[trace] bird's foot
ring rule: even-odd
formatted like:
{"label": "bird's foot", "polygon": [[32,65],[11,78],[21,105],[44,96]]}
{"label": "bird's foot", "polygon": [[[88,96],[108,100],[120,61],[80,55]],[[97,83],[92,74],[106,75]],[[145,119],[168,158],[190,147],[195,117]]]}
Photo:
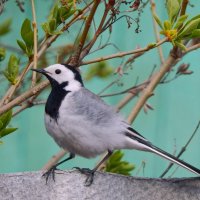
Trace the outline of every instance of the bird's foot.
{"label": "bird's foot", "polygon": [[46,185],[48,181],[51,176],[53,180],[55,183],[55,171],[58,170],[56,166],[52,166],[49,170],[42,175],[42,178],[43,176],[46,180]]}
{"label": "bird's foot", "polygon": [[85,181],[85,186],[89,186],[93,183],[94,175],[95,171],[88,168],[84,168],[74,167],[75,169],[79,170],[79,172],[86,175],[87,177]]}

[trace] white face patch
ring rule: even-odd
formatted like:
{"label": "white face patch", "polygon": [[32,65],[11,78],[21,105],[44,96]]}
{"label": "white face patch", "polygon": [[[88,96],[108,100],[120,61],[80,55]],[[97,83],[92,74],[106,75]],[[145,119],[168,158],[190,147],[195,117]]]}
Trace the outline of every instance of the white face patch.
{"label": "white face patch", "polygon": [[82,80],[76,80],[75,76],[77,75],[74,71],[67,67],[61,64],[55,64],[43,69],[46,71],[47,75],[51,77],[53,79],[60,84],[65,83],[63,82],[68,82],[67,86],[64,89],[67,91],[75,91],[79,90],[82,86]]}
{"label": "white face patch", "polygon": [[75,75],[74,77],[74,73],[63,65],[59,64],[56,64],[52,65],[44,69],[47,73],[50,76],[60,84],[67,81],[69,82],[74,81]]}

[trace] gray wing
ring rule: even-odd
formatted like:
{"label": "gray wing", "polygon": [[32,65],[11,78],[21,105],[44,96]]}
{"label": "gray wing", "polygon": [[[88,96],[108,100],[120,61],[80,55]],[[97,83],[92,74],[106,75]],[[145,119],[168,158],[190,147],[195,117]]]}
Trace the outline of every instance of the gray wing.
{"label": "gray wing", "polygon": [[73,112],[86,118],[90,121],[92,121],[96,124],[103,123],[101,124],[107,123],[110,121],[114,120],[119,121],[117,120],[123,121],[124,119],[117,113],[116,112],[113,107],[108,105],[99,97],[85,88],[82,88],[82,89],[76,92],[75,91],[71,97],[74,104]]}
{"label": "gray wing", "polygon": [[101,126],[116,126],[120,127],[120,125],[122,126],[124,134],[133,139],[133,138],[137,140],[142,143],[150,145],[150,142],[130,126],[122,116],[118,113],[117,113],[113,107],[107,104],[98,96],[91,92],[85,88],[82,88],[82,89],[75,93],[72,97],[74,103],[76,104],[73,110],[77,115],[82,116],[88,120],[89,121]]}

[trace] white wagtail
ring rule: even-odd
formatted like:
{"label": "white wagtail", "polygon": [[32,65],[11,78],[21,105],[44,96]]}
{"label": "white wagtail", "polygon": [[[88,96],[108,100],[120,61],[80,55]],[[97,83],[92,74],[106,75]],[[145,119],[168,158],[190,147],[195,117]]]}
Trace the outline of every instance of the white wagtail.
{"label": "white wagtail", "polygon": [[101,164],[108,159],[114,150],[121,149],[136,149],[138,150],[152,152],[162,157],[187,169],[196,174],[200,175],[200,170],[191,165],[156,147],[131,127],[115,110],[96,95],[91,92],[84,87],[80,73],[72,66],[61,64],[55,64],[43,69],[32,69],[35,71],[41,73],[47,77],[50,82],[52,89],[47,101],[45,108],[45,123],[47,131],[54,139],[57,144],[64,149],[70,152],[70,156],[66,159],[58,163],[45,173],[46,181],[48,181],[49,175],[52,174],[54,180],[54,172],[57,166],[66,161],[74,158],[76,154],[87,158],[94,157],[108,151],[107,155],[103,159],[101,163],[92,170],[85,168],[82,169],[78,168],[81,172],[87,174],[86,185],[90,185],[93,180],[94,173]]}

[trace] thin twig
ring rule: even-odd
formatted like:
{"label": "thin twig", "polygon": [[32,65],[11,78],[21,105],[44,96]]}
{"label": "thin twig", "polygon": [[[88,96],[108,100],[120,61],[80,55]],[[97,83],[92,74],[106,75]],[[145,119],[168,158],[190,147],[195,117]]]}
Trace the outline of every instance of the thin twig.
{"label": "thin twig", "polygon": [[200,43],[198,43],[196,44],[191,46],[186,49],[183,53],[183,55],[184,55],[190,52],[199,48],[200,48]]}
{"label": "thin twig", "polygon": [[[158,26],[153,16],[156,12],[155,8],[156,6],[155,2],[153,1],[155,0],[150,0],[151,6],[151,10],[152,14],[153,22],[154,31],[156,39],[156,42],[159,42],[160,40],[160,35],[158,30]],[[163,53],[162,48],[161,46],[157,46],[159,47],[157,48],[161,63],[161,64],[164,63],[164,59],[165,61]]]}
{"label": "thin twig", "polygon": [[[123,69],[123,73],[125,73],[128,69],[130,66],[128,67],[125,68],[125,67],[127,64],[131,63],[137,58],[143,55],[144,53],[145,52],[141,52],[137,53],[133,55],[125,62],[121,68],[124,68],[126,69]],[[101,94],[103,93],[108,89],[115,84],[119,82],[122,77],[121,75],[120,77],[118,77],[113,81],[110,83],[97,94],[100,95],[103,97],[105,96]]]}
{"label": "thin twig", "polygon": [[159,83],[164,76],[166,74],[176,61],[177,56],[176,53],[176,49],[174,48],[171,52],[167,59],[163,64],[158,72],[152,77],[151,81],[148,85],[144,90],[143,94],[142,95],[138,100],[136,104],[130,114],[128,118],[128,122],[131,124],[134,120],[146,102],[149,97],[152,96],[153,92],[155,88]]}
{"label": "thin twig", "polygon": [[99,36],[102,32],[102,28],[106,19],[107,16],[110,9],[110,8],[109,4],[106,4],[105,7],[105,9],[102,17],[98,28],[94,35],[93,39],[90,42],[83,50],[80,55],[80,59],[82,60],[88,53],[96,41]]}
{"label": "thin twig", "polygon": [[[189,138],[185,145],[184,145],[178,154],[176,158],[179,158],[186,150],[186,149],[194,137],[198,130],[200,126],[200,121],[199,121],[194,131],[190,137]],[[173,163],[170,163],[168,166],[160,176],[160,178],[163,178],[166,174],[171,168],[173,165]]]}
{"label": "thin twig", "polygon": [[151,80],[146,80],[148,81],[145,81],[142,83],[138,85],[135,85],[129,88],[122,91],[108,94],[102,95],[99,96],[103,98],[106,97],[107,97],[119,95],[127,93],[131,93],[135,95],[136,95],[142,90],[143,90],[150,81]]}
{"label": "thin twig", "polygon": [[146,161],[144,159],[141,163],[141,164],[135,174],[137,177],[142,169],[143,175],[144,177],[144,170],[146,165]]}
{"label": "thin twig", "polygon": [[[36,69],[37,67],[37,29],[36,14],[35,9],[34,0],[31,0],[32,6],[32,11],[33,19],[32,26],[33,24],[34,40],[34,51],[33,64],[33,68]],[[33,72],[32,75],[32,83],[31,87],[34,87],[36,83],[36,72]]]}
{"label": "thin twig", "polygon": [[23,8],[24,2],[23,1],[21,2],[20,0],[16,0],[17,5],[22,13],[23,12],[25,11],[24,6]]}
{"label": "thin twig", "polygon": [[[35,98],[31,99],[31,100],[24,103],[19,109],[14,112],[12,116],[14,117],[15,116],[22,112],[24,110],[33,106],[38,105],[42,105],[46,103],[46,100],[40,101],[33,101],[34,99]],[[35,97],[37,96],[32,96]]]}
{"label": "thin twig", "polygon": [[71,56],[67,62],[68,63],[73,66],[77,66],[79,64],[79,60],[81,52],[86,40],[87,35],[89,30],[94,16],[96,12],[98,5],[99,7],[100,0],[95,0],[91,9],[89,16],[87,18],[83,32],[80,39],[79,44],[75,53],[72,57]]}
{"label": "thin twig", "polygon": [[66,155],[67,151],[66,151],[62,149],[56,154],[57,155],[52,156],[52,158],[43,166],[41,170],[48,170],[57,163],[60,159]]}
{"label": "thin twig", "polygon": [[29,106],[30,108],[30,104],[27,102],[25,103],[17,110],[12,114],[12,117],[14,117],[20,113],[24,110],[28,108]]}
{"label": "thin twig", "polygon": [[124,52],[117,53],[115,54],[111,54],[111,55],[98,58],[87,61],[83,61],[81,64],[81,65],[85,65],[89,64],[103,61],[115,58],[123,57],[128,55],[144,52],[148,51],[159,46],[168,41],[168,38],[165,38],[161,40],[157,43],[154,44],[156,45],[150,46],[152,45],[142,48],[133,50]]}
{"label": "thin twig", "polygon": [[20,104],[25,101],[32,96],[33,96],[39,93],[45,88],[49,85],[49,81],[47,80],[46,80],[41,83],[30,89],[14,99],[13,100],[2,107],[0,109],[0,115],[7,111],[15,106],[16,106]]}
{"label": "thin twig", "polygon": [[180,16],[185,14],[187,7],[187,6],[189,2],[189,0],[183,0],[182,3],[180,14]]}
{"label": "thin twig", "polygon": [[180,167],[179,165],[177,166],[176,167],[172,173],[171,173],[169,177],[168,175],[168,178],[172,178],[172,177],[177,171]]}

